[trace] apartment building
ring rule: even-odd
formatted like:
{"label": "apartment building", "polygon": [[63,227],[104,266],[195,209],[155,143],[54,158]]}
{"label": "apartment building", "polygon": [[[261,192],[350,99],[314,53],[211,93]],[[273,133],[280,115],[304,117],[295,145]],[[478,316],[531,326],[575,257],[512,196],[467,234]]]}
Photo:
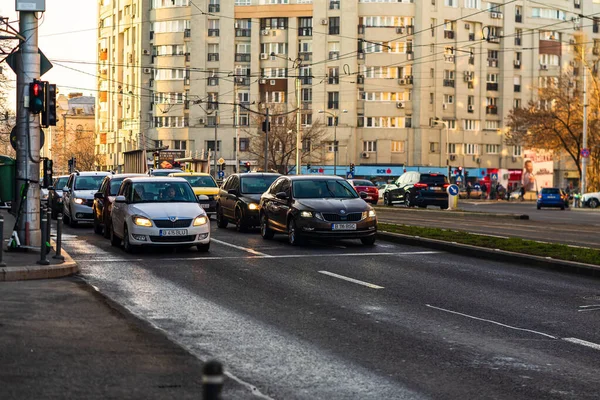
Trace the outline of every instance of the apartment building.
{"label": "apartment building", "polygon": [[[357,165],[357,175],[399,175],[405,168],[420,167],[446,172],[447,164],[471,169],[475,175],[487,176],[493,170],[522,170],[524,150],[519,146],[507,146],[504,141],[506,115],[511,109],[535,99],[535,90],[569,69],[582,74],[572,47],[577,37],[589,44],[588,59],[592,61],[600,21],[596,18],[579,17],[600,13],[600,0],[501,1],[456,0],[102,0],[99,6],[99,80],[97,149],[105,161],[102,167],[113,168],[122,164],[121,152],[141,146],[186,150],[191,157],[199,157],[216,148],[218,157],[224,157],[228,166],[249,161],[247,131],[253,123],[253,112],[264,112],[267,107],[296,108],[295,78],[300,76],[302,125],[307,127],[320,118],[327,126],[328,151],[315,154],[311,164],[329,173],[337,150],[338,172],[345,172],[350,163]],[[563,161],[565,171],[572,167]]]}

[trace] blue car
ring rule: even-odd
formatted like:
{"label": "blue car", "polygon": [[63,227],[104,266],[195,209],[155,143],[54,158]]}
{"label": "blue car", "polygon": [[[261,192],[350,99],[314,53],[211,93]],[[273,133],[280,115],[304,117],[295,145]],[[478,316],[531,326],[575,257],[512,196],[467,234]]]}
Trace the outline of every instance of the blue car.
{"label": "blue car", "polygon": [[538,195],[537,204],[537,208],[538,210],[544,207],[557,207],[562,209],[560,210],[564,210],[568,203],[568,196],[565,200],[565,196],[562,191],[558,188],[543,188]]}

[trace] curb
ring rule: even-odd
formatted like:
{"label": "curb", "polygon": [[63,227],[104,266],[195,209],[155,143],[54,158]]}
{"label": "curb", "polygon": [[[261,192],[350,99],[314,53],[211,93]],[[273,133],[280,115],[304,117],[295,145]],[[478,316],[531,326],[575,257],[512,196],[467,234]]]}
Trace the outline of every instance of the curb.
{"label": "curb", "polygon": [[61,252],[65,259],[64,263],[44,266],[42,265],[35,265],[16,267],[8,267],[0,268],[0,282],[5,281],[13,281],[30,280],[45,279],[60,278],[72,275],[79,272],[79,268],[77,264],[63,248]]}
{"label": "curb", "polygon": [[457,211],[426,210],[414,209],[409,210],[398,207],[374,206],[377,208],[375,209],[389,210],[391,211],[396,210],[403,210],[394,212],[420,212],[436,214],[452,215],[456,216],[471,217],[489,217],[510,219],[525,220],[529,220],[529,215],[525,214],[492,213],[481,212]]}
{"label": "curb", "polygon": [[517,262],[536,267],[556,269],[565,272],[600,276],[600,266],[589,264],[530,255],[502,250],[497,249],[493,249],[426,238],[382,231],[377,231],[377,238],[381,240],[408,245],[419,246],[477,258],[512,263]]}

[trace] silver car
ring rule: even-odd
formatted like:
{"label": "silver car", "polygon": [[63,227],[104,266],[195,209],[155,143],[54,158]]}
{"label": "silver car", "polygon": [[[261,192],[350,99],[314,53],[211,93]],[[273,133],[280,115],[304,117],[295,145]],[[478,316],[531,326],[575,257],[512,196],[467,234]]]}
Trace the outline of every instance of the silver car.
{"label": "silver car", "polygon": [[89,223],[93,223],[93,215],[92,208],[94,200],[94,195],[98,190],[104,178],[110,172],[92,171],[87,172],[75,172],[70,175],[66,185],[63,189],[63,221],[71,226],[76,226],[79,222]]}

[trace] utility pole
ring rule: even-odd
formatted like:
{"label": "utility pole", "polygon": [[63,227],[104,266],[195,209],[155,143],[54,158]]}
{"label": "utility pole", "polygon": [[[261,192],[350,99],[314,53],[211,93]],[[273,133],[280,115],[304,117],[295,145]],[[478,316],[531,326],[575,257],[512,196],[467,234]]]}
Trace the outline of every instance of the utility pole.
{"label": "utility pole", "polygon": [[[583,139],[582,148],[587,150],[587,139],[588,123],[587,110],[588,106],[587,101],[587,66],[585,58],[585,50],[584,45],[582,40],[581,47],[581,51],[583,74]],[[586,190],[586,179],[587,157],[581,157],[581,164],[582,168],[581,179],[581,195],[585,194]]]}
{"label": "utility pole", "polygon": [[214,140],[214,158],[213,162],[214,168],[214,178],[216,181],[218,177],[217,164],[217,148],[218,140],[217,142],[218,136],[218,110],[215,110],[215,119]]}
{"label": "utility pole", "polygon": [[296,77],[295,81],[296,85],[297,108],[296,117],[296,127],[297,131],[296,140],[296,175],[301,175],[301,151],[302,147],[301,130],[301,90],[300,79],[299,75],[301,63],[298,63],[296,69]]}
{"label": "utility pole", "polygon": [[236,82],[234,82],[234,112],[235,134],[235,143],[234,150],[235,166],[234,173],[237,173],[240,167],[239,162],[239,155],[238,153],[240,145],[239,142],[239,106],[238,102],[239,102]]}
{"label": "utility pole", "polygon": [[269,116],[269,109],[267,106],[266,110],[265,131],[265,152],[264,159],[265,157],[264,164],[264,172],[268,172],[268,167],[269,141],[268,139],[270,127]]}
{"label": "utility pole", "polygon": [[35,11],[22,11],[18,1],[16,11],[19,11],[19,26],[20,34],[26,39],[21,42],[19,54],[16,58],[17,64],[17,169],[16,177],[17,183],[16,211],[19,209],[21,199],[19,195],[21,185],[29,183],[29,189],[27,195],[26,202],[23,206],[23,213],[17,217],[18,222],[17,231],[20,242],[26,246],[38,247],[41,243],[40,218],[40,187],[39,183],[40,173],[40,126],[39,115],[30,112],[29,105],[26,100],[29,96],[29,85],[35,79],[40,79],[40,57],[38,53],[38,22]]}

